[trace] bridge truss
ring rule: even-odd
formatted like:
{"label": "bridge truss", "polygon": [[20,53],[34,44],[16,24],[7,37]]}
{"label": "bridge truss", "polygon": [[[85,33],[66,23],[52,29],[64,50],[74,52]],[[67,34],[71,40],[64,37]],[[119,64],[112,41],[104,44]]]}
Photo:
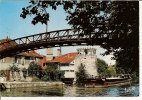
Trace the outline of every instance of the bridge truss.
{"label": "bridge truss", "polygon": [[82,29],[67,29],[63,30],[60,30],[48,32],[32,35],[19,38],[11,40],[7,40],[6,42],[0,43],[0,59],[5,58],[3,57],[8,57],[13,56],[19,53],[27,51],[40,49],[53,47],[68,46],[88,45],[99,45],[108,41],[112,39],[112,37],[111,33],[100,33],[96,32],[86,33],[86,31]]}

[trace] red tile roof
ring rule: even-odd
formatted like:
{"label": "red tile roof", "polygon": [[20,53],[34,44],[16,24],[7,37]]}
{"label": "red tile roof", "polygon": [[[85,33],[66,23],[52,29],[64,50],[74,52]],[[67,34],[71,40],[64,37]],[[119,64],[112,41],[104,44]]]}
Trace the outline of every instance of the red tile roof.
{"label": "red tile roof", "polygon": [[77,56],[77,52],[72,52],[74,53],[70,53],[62,55],[52,60],[47,61],[46,63],[56,63],[54,62],[63,63],[69,63],[73,61],[76,57]]}
{"label": "red tile roof", "polygon": [[[18,44],[14,41],[11,41],[11,39],[7,37],[5,38],[7,39],[2,39],[1,38],[0,43],[4,43],[4,45],[0,46],[0,50],[4,48],[6,49],[7,48],[10,46],[10,47],[13,46],[17,45]],[[10,41],[12,42],[6,43],[3,42],[7,42]]]}

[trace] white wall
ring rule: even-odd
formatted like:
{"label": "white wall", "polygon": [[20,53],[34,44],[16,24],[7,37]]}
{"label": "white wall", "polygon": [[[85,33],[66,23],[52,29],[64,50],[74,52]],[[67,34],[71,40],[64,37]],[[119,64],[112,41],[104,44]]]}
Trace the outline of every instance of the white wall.
{"label": "white wall", "polygon": [[[96,61],[97,63],[97,57],[94,53],[94,55],[77,55],[77,56],[74,61],[73,61],[69,64],[73,64],[75,65],[64,66],[60,66],[60,70],[64,70],[65,72],[65,76],[64,74],[65,78],[75,78],[74,80],[75,82],[76,78],[75,72],[78,71],[78,68],[82,62],[83,65],[85,65],[85,69],[86,69],[88,75],[93,76],[91,75],[96,76],[98,75],[97,70]],[[74,70],[74,72],[71,72],[71,70]]]}
{"label": "white wall", "polygon": [[64,66],[60,65],[60,70],[61,70],[65,71],[65,75],[64,73],[65,78],[74,78],[75,76],[75,68],[74,64],[73,66],[74,62],[73,60],[69,65],[70,66]]}
{"label": "white wall", "polygon": [[[97,57],[94,53],[94,55],[85,55],[81,54],[83,55],[78,55],[75,60],[76,64],[75,62],[75,71],[78,71],[78,68],[82,62],[83,65],[85,65],[85,68],[87,72],[87,74],[91,76],[91,75],[96,76],[98,75],[96,63],[97,63]],[[74,82],[76,80],[76,76],[75,78]]]}
{"label": "white wall", "polygon": [[[0,70],[5,70],[9,68],[9,67],[13,65],[12,63],[0,63]],[[15,63],[16,66],[20,68],[20,69],[25,68],[27,69],[29,65],[28,63],[28,65],[24,65]]]}

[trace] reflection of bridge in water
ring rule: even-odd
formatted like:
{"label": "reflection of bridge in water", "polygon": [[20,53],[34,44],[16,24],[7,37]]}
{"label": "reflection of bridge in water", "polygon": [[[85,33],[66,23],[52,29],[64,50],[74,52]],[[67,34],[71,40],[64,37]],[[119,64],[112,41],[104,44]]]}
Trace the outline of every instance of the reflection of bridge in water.
{"label": "reflection of bridge in water", "polygon": [[32,35],[15,39],[13,40],[7,39],[7,41],[2,43],[0,43],[0,59],[4,58],[5,57],[9,57],[19,53],[31,50],[35,50],[45,48],[55,47],[64,46],[70,46],[87,45],[99,45],[108,41],[112,39],[112,35],[109,33],[104,33],[92,32],[88,34],[82,29],[77,30],[73,29],[66,29],[64,30],[60,30],[48,32]]}

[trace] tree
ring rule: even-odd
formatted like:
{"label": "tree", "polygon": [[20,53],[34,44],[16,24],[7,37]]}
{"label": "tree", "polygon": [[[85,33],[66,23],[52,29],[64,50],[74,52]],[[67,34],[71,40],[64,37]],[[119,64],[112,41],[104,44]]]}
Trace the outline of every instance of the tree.
{"label": "tree", "polygon": [[111,42],[106,42],[106,44],[103,44],[102,47],[108,50],[103,54],[106,55],[112,53],[113,53],[114,57],[113,59],[115,59],[117,63],[116,64],[117,67],[121,67],[121,69],[124,69],[128,74],[128,72],[130,73],[134,71],[136,71],[138,77],[139,73],[139,36],[139,5],[138,1],[126,1],[124,2],[112,2],[112,7],[110,11],[109,9],[109,14],[113,9],[113,11],[111,14],[110,18],[108,18],[108,24],[106,24],[107,28],[113,32],[111,33],[113,36],[112,38],[116,40],[117,41]]}
{"label": "tree", "polygon": [[64,77],[64,71],[62,71],[58,70],[58,64],[54,63],[49,63],[45,70],[42,71],[43,76],[42,79],[42,80],[47,81],[49,80],[52,81],[50,80],[55,81],[60,81],[62,77],[63,79]]}
{"label": "tree", "polygon": [[97,66],[99,75],[107,77],[110,76],[110,72],[108,70],[108,66],[106,62],[105,61],[98,58],[97,59]]}
{"label": "tree", "polygon": [[77,84],[81,84],[84,83],[84,79],[87,78],[88,74],[87,76],[87,73],[85,69],[85,65],[83,65],[82,62],[78,68],[78,71],[74,74],[76,74],[76,82]]}
{"label": "tree", "polygon": [[23,75],[23,76],[26,80],[27,73],[27,69],[25,68],[22,69]]}
{"label": "tree", "polygon": [[116,77],[117,75],[115,67],[111,66],[109,66],[107,70],[110,72],[110,76],[112,77]]}
{"label": "tree", "polygon": [[42,70],[41,66],[34,62],[31,62],[29,65],[28,70],[27,68],[29,76],[33,76],[31,77],[35,76],[41,79],[42,75]]}
{"label": "tree", "polygon": [[[32,4],[30,6],[23,8],[23,13],[22,11],[21,17],[26,18],[27,15],[35,15],[35,16],[32,21],[32,24],[36,25],[39,21],[43,24],[47,24],[47,22],[49,19],[49,14],[46,10],[46,8],[51,7],[52,7],[52,9],[56,10],[58,5],[62,5],[64,10],[68,13],[68,15],[66,19],[71,26],[75,29],[80,29],[81,27],[84,31],[83,35],[89,34],[92,32],[94,32],[99,35],[99,34],[106,33],[110,35],[112,39],[107,39],[103,42],[101,42],[101,47],[105,48],[107,51],[101,55],[108,55],[113,52],[114,57],[111,59],[115,59],[117,61],[117,65],[115,65],[120,67],[121,66],[126,72],[129,67],[131,70],[131,72],[136,71],[137,77],[139,74],[139,2],[137,1],[82,1],[61,1],[63,0],[55,1],[47,1],[31,0],[30,4]],[[93,42],[93,39],[89,41]]]}
{"label": "tree", "polygon": [[48,72],[55,72],[53,71],[57,70],[58,66],[56,63],[49,63],[45,70]]}

